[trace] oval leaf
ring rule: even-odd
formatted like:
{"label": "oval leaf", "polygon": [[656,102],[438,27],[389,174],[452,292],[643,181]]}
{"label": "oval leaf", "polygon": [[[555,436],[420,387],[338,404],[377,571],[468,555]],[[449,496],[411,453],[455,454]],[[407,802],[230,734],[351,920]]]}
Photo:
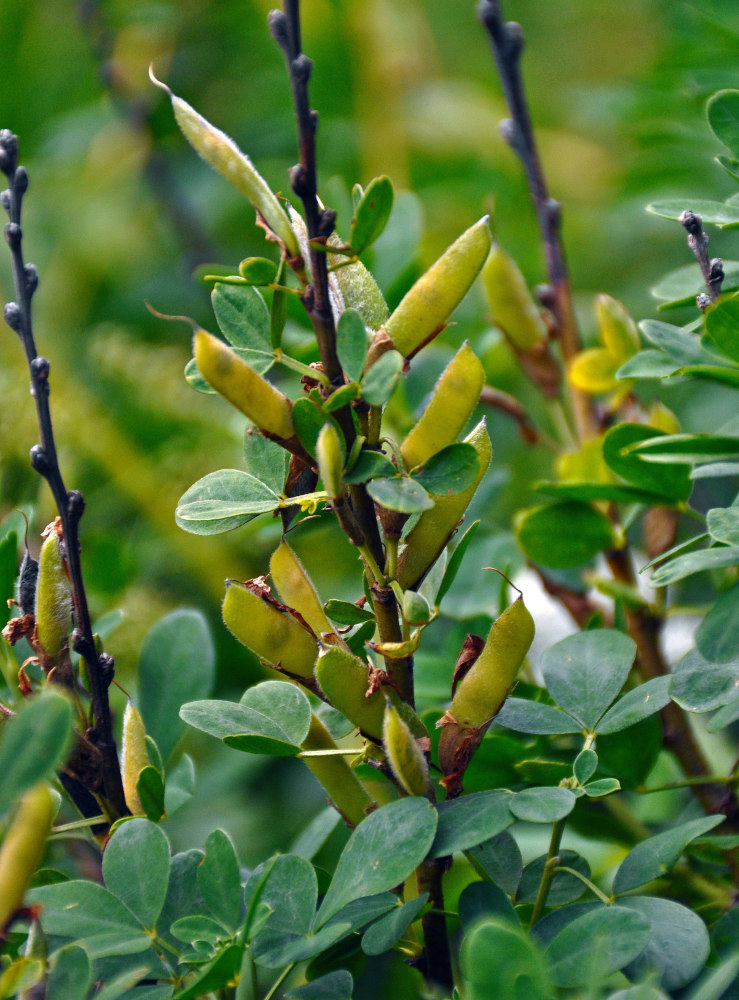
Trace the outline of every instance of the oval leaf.
{"label": "oval leaf", "polygon": [[587,504],[575,501],[564,501],[531,508],[520,515],[516,524],[516,534],[520,545],[529,559],[536,563],[553,568],[566,568],[581,565],[614,543],[613,527],[607,516]]}

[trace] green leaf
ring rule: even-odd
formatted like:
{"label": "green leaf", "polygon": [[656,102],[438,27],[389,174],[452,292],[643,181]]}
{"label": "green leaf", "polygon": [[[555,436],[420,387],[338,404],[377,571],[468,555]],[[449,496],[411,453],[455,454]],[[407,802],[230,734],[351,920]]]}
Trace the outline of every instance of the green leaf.
{"label": "green leaf", "polygon": [[733,699],[739,686],[739,658],[732,662],[712,663],[704,658],[699,651],[694,649],[688,652],[679,663],[670,678],[669,694],[684,710],[699,713],[711,711],[724,705]]}
{"label": "green leaf", "polygon": [[140,771],[136,781],[136,789],[142,806],[147,818],[156,824],[164,819],[166,814],[165,803],[165,789],[161,772],[154,766],[148,765]]}
{"label": "green leaf", "polygon": [[139,687],[141,694],[141,712],[147,733],[154,738],[166,764],[184,729],[179,719],[179,707],[187,700],[205,697],[211,690],[215,673],[215,652],[208,624],[201,612],[193,609],[182,608],[168,614],[156,623],[145,638],[138,666]]}
{"label": "green leaf", "polygon": [[209,834],[205,843],[205,856],[197,871],[197,883],[201,894],[212,916],[228,930],[235,932],[239,925],[241,914],[243,894],[239,864],[233,844],[227,833],[217,828]]}
{"label": "green leaf", "polygon": [[456,495],[471,486],[479,476],[479,457],[475,448],[469,443],[460,442],[446,446],[426,461],[420,472],[413,472],[413,480],[423,486],[428,492],[437,496],[445,496]]}
{"label": "green leaf", "polygon": [[651,936],[644,950],[624,971],[631,981],[644,981],[652,971],[660,976],[660,985],[666,990],[673,991],[683,988],[698,975],[707,960],[710,948],[708,931],[700,917],[686,907],[670,899],[645,896],[636,896],[621,900],[619,904],[644,915],[650,922]]}
{"label": "green leaf", "polygon": [[731,366],[727,363],[723,365],[718,364],[708,365],[693,365],[685,366],[676,370],[675,375],[682,376],[693,376],[728,385],[735,388],[739,388],[739,368]]}
{"label": "green leaf", "polygon": [[733,566],[739,564],[739,546],[719,546],[714,548],[704,549],[678,556],[665,563],[652,573],[651,583],[653,587],[663,587],[676,582],[696,573]]}
{"label": "green leaf", "polygon": [[105,849],[102,867],[105,884],[135,915],[147,930],[154,931],[165,900],[170,874],[170,845],[163,831],[154,823],[142,818],[133,818],[117,826]]}
{"label": "green leaf", "polygon": [[260,293],[254,288],[246,284],[234,285],[218,282],[211,293],[211,301],[218,324],[224,336],[234,348],[237,354],[260,374],[264,374],[273,364],[274,357],[270,339],[270,318],[268,309]]}
{"label": "green leaf", "polygon": [[307,697],[301,688],[280,680],[270,680],[262,682],[247,689],[240,700],[240,705],[260,713],[279,726],[290,737],[290,741],[300,746],[307,736],[311,722],[311,707]]}
{"label": "green leaf", "polygon": [[687,464],[720,459],[731,460],[739,456],[739,437],[735,436],[702,434],[675,434],[677,435],[654,436],[642,443],[629,447],[629,453],[639,455],[652,462],[678,462]]}
{"label": "green leaf", "polygon": [[720,301],[707,312],[705,320],[706,333],[710,341],[727,357],[733,361],[739,363],[739,298],[727,298]]}
{"label": "green leaf", "polygon": [[642,331],[649,341],[659,348],[675,363],[675,367],[706,362],[710,357],[703,349],[699,340],[694,333],[683,328],[657,320],[643,320],[639,325]]}
{"label": "green leaf", "polygon": [[202,376],[198,368],[195,358],[193,357],[185,364],[184,375],[186,380],[193,389],[204,394],[217,395],[216,390],[212,389]]}
{"label": "green leaf", "polygon": [[707,199],[691,198],[675,198],[661,200],[647,205],[647,212],[672,220],[678,220],[685,210],[689,210],[700,216],[704,224],[715,224],[721,228],[739,224],[739,206],[733,206],[729,204]]}
{"label": "green leaf", "polygon": [[468,932],[479,920],[486,918],[501,918],[509,921],[515,926],[520,926],[519,919],[507,895],[499,886],[484,882],[473,882],[465,887],[460,897],[458,906],[460,922],[464,932]]}
{"label": "green leaf", "polygon": [[392,477],[396,475],[396,468],[383,453],[368,449],[363,449],[358,459],[349,472],[344,474],[343,479],[346,484],[355,484],[365,482],[371,479],[378,478]]}
{"label": "green leaf", "polygon": [[604,501],[622,503],[631,503],[652,504],[665,502],[664,496],[635,486],[611,483],[549,482],[543,481],[534,484],[534,488],[537,492],[560,499],[564,499],[587,502]]}
{"label": "green leaf", "polygon": [[367,491],[374,500],[386,509],[408,514],[416,513],[431,509],[434,505],[433,501],[423,487],[413,479],[402,477],[374,479],[368,484]]}
{"label": "green leaf", "polygon": [[371,406],[382,406],[389,400],[399,380],[405,362],[403,357],[398,351],[390,350],[381,355],[365,374],[361,383],[363,399]]}
{"label": "green leaf", "polygon": [[331,806],[327,806],[303,827],[290,847],[290,853],[299,855],[307,860],[311,861],[326,842],[337,826],[341,818],[338,812]]}
{"label": "green leaf", "polygon": [[370,926],[362,937],[361,946],[363,952],[367,955],[379,955],[389,950],[399,939],[418,915],[428,899],[429,893],[425,892],[420,895],[394,908]]}
{"label": "green leaf", "polygon": [[644,462],[630,452],[624,455],[624,450],[639,442],[667,436],[652,428],[641,424],[622,423],[608,431],[603,442],[603,455],[604,459],[613,472],[642,489],[673,501],[688,499],[693,485],[687,468],[680,464],[656,464]]}
{"label": "green leaf", "polygon": [[453,584],[461,567],[464,556],[481,522],[478,518],[467,528],[450,556],[435,598],[436,605],[440,605],[442,600]]}
{"label": "green leaf", "polygon": [[699,626],[695,634],[695,641],[699,651],[707,660],[716,663],[723,663],[739,657],[739,581],[719,597]]}
{"label": "green leaf", "polygon": [[239,268],[239,274],[248,284],[258,286],[265,286],[275,281],[278,271],[278,265],[271,259],[260,257],[249,257],[241,261]]}
{"label": "green leaf", "polygon": [[170,816],[191,798],[195,789],[195,770],[192,758],[188,754],[184,754],[174,769],[167,774],[164,803],[166,815]]}
{"label": "green leaf", "polygon": [[553,980],[559,987],[572,988],[584,986],[591,981],[596,981],[626,966],[642,952],[650,937],[650,925],[648,919],[641,914],[621,906],[612,905],[599,907],[576,918],[559,932],[550,943],[546,951]]}
{"label": "green leaf", "polygon": [[734,157],[739,156],[739,90],[733,89],[727,89],[719,91],[711,96],[706,105],[706,113],[709,125],[716,136],[723,144],[727,146]]}
{"label": "green leaf", "polygon": [[619,732],[632,726],[664,708],[670,701],[669,687],[671,678],[667,675],[646,681],[631,690],[613,704],[597,724],[597,732],[602,735]]}
{"label": "green leaf", "polygon": [[691,470],[691,479],[697,479],[734,476],[739,475],[739,462],[714,462],[700,466]]}
{"label": "green leaf", "polygon": [[578,754],[573,765],[573,775],[581,786],[586,783],[596,771],[598,764],[598,758],[596,752],[589,748],[585,748]]}
{"label": "green leaf", "polygon": [[364,322],[358,312],[354,309],[347,309],[340,315],[336,331],[336,349],[342,367],[351,382],[358,382],[363,372],[368,349],[368,337]]}
{"label": "green leaf", "polygon": [[203,968],[183,992],[177,993],[177,1000],[195,1000],[229,985],[236,981],[240,970],[244,948],[242,944],[234,944],[227,947],[217,955],[215,959]]}
{"label": "green leaf", "polygon": [[269,717],[258,711],[240,704],[218,700],[204,700],[184,704],[180,710],[180,718],[186,723],[223,741],[230,747],[246,752],[279,756],[296,756],[300,750],[299,743],[293,742],[293,734]]}
{"label": "green leaf", "polygon": [[739,718],[739,697],[727,702],[720,710],[715,713],[706,727],[709,732],[717,732],[734,721]]}
{"label": "green leaf", "polygon": [[654,836],[636,845],[623,860],[616,873],[613,885],[613,892],[618,895],[629,892],[660,877],[672,868],[690,842],[720,824],[725,819],[722,815],[699,818],[679,825]]}
{"label": "green leaf", "polygon": [[309,959],[326,951],[337,942],[352,932],[352,928],[349,922],[331,922],[316,933],[307,935],[285,931],[265,932],[257,938],[253,946],[255,960],[260,965],[269,968],[279,968]]}
{"label": "green leaf", "polygon": [[427,854],[434,838],[437,822],[437,812],[425,798],[408,798],[393,802],[371,813],[353,832],[339,859],[334,876],[317,915],[315,927],[320,928],[344,906],[355,899],[387,890],[400,883],[417,867]]}
{"label": "green leaf", "polygon": [[281,498],[267,484],[240,470],[223,469],[207,475],[191,486],[180,499],[175,514],[175,521],[182,529],[194,534],[209,535],[230,531],[248,522],[259,514],[275,510],[280,506]]}
{"label": "green leaf", "polygon": [[377,239],[385,228],[392,210],[394,195],[392,183],[387,176],[381,176],[373,179],[364,191],[355,211],[350,230],[349,243],[356,254],[360,254]]}
{"label": "green leaf", "polygon": [[739,160],[720,154],[713,159],[735,179],[739,180]]}
{"label": "green leaf", "polygon": [[578,566],[588,561],[604,549],[609,548],[614,542],[613,526],[607,516],[589,505],[576,501],[563,501],[537,506],[521,512],[516,521],[516,533],[520,546],[531,561],[552,568],[559,569]]}
{"label": "green leaf", "polygon": [[515,838],[506,830],[487,841],[470,849],[469,853],[490,879],[506,893],[513,896],[516,892],[522,872],[522,855]]}
{"label": "green leaf", "polygon": [[661,351],[652,349],[647,349],[636,354],[619,367],[614,374],[616,379],[625,379],[629,380],[638,379],[665,378],[673,374],[676,368],[675,363]]}
{"label": "green leaf", "polygon": [[621,784],[619,780],[615,778],[603,778],[591,782],[584,786],[585,795],[590,798],[597,798],[605,796],[621,790]]}
{"label": "green leaf", "polygon": [[713,508],[707,511],[706,524],[709,532],[714,540],[730,545],[739,546],[739,505],[725,508]]}
{"label": "green leaf", "polygon": [[323,406],[323,410],[325,414],[333,413],[347,406],[360,395],[360,387],[355,381],[341,386],[333,392],[329,397],[324,400]]}
{"label": "green leaf", "polygon": [[252,427],[248,427],[245,434],[243,452],[246,470],[249,474],[273,491],[278,496],[282,494],[288,470],[290,456],[286,450],[257,431]]}
{"label": "green leaf", "polygon": [[211,917],[201,913],[183,917],[177,920],[172,924],[170,929],[173,936],[186,943],[192,943],[198,941],[206,942],[210,945],[215,945],[228,939],[230,935],[223,925]]}
{"label": "green leaf", "polygon": [[[260,901],[272,911],[264,927],[255,938],[252,945],[255,959],[261,965],[274,968],[298,959],[292,956],[305,953],[304,958],[314,954],[315,940],[309,937],[318,895],[318,887],[315,871],[309,861],[296,855],[283,855],[276,858],[261,891]],[[247,906],[253,892],[252,885],[258,880],[260,872],[259,867],[251,876],[246,888]]]}
{"label": "green leaf", "polygon": [[[296,433],[301,443],[308,453],[315,457],[316,447],[319,434],[326,422],[334,422],[333,418],[329,418],[322,409],[310,399],[301,396],[294,404],[292,414]],[[344,436],[340,434],[340,441]]]}
{"label": "green leaf", "polygon": [[[582,880],[567,872],[556,871],[552,879],[546,901],[548,907],[560,906],[576,901],[587,891],[587,887]],[[516,903],[532,903],[536,900],[548,858],[548,854],[543,854],[531,861],[525,866],[516,895]],[[567,867],[579,872],[586,878],[590,879],[591,871],[588,861],[575,851],[564,849],[559,852],[558,867]]]}
{"label": "green leaf", "polygon": [[90,960],[85,950],[77,945],[72,944],[59,949],[53,958],[50,971],[46,985],[45,995],[50,998],[57,997],[67,1000],[85,1000],[92,981],[92,972]]}
{"label": "green leaf", "polygon": [[430,857],[441,857],[479,845],[502,832],[514,822],[509,806],[513,795],[505,790],[497,789],[477,792],[437,804],[438,823],[434,840],[430,852]]}
{"label": "green leaf", "polygon": [[495,719],[495,723],[518,732],[546,735],[556,735],[581,732],[583,728],[582,724],[568,713],[554,706],[525,699],[509,697]]}
{"label": "green leaf", "polygon": [[[696,262],[681,267],[668,273],[650,290],[653,297],[665,303],[660,309],[670,306],[695,305],[696,296],[705,289],[705,284],[700,267]],[[735,286],[739,275],[739,262],[731,260],[723,260],[725,278],[724,290]]]}
{"label": "green leaf", "polygon": [[341,969],[326,974],[302,986],[288,987],[284,993],[285,1000],[351,1000],[353,989],[353,978],[348,971]]}
{"label": "green leaf", "polygon": [[463,993],[465,1000],[491,1000],[491,984],[494,984],[494,994],[502,1000],[521,1000],[526,997],[538,1000],[545,1000],[553,995],[547,964],[540,949],[531,937],[505,917],[489,918],[477,923],[464,937],[460,953],[460,967],[465,988]]}
{"label": "green leaf", "polygon": [[31,698],[18,711],[15,717],[3,721],[0,730],[0,809],[4,809],[17,800],[20,795],[46,776],[64,759],[70,743],[73,716],[70,702],[62,694],[48,688],[41,693]]}
{"label": "green leaf", "polygon": [[365,607],[359,607],[353,603],[337,600],[329,600],[324,606],[327,615],[332,622],[340,626],[348,626],[375,620],[375,616],[371,610]]}
{"label": "green leaf", "polygon": [[541,667],[547,689],[554,700],[575,718],[589,731],[594,731],[598,721],[614,700],[626,681],[636,654],[636,646],[629,637],[613,629],[597,629],[572,635],[550,647],[542,656]]}
{"label": "green leaf", "polygon": [[576,798],[570,789],[554,787],[536,787],[528,788],[516,793],[510,802],[510,809],[516,818],[525,822],[542,823],[554,823],[566,817],[575,806]]}

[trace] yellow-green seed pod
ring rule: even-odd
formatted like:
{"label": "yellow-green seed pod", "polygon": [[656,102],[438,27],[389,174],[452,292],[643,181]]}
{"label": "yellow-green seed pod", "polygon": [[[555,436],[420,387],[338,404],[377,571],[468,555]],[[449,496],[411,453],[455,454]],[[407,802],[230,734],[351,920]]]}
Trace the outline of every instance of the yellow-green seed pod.
{"label": "yellow-green seed pod", "polygon": [[176,121],[186,139],[199,155],[244,195],[264,219],[269,227],[282,242],[292,256],[297,256],[299,252],[297,241],[281,204],[264,179],[258,172],[247,155],[242,152],[230,137],[212,125],[186,102],[172,93],[171,89],[155,78],[150,68],[149,74],[153,83],[169,95]]}
{"label": "yellow-green seed pod", "polygon": [[12,916],[22,905],[25,894],[31,879],[42,858],[47,837],[51,828],[56,806],[50,788],[42,781],[23,794],[0,847],[0,932],[5,927]]}
{"label": "yellow-green seed pod", "polygon": [[[382,293],[370,272],[360,260],[339,267],[329,275],[342,297],[344,308],[352,308],[357,310],[366,326],[373,330],[379,329],[388,317],[389,311]],[[347,259],[341,255],[328,254],[328,262],[330,266],[341,264]],[[329,246],[343,242],[334,234],[328,241]]]}
{"label": "yellow-green seed pod", "polygon": [[517,265],[498,244],[494,244],[483,270],[483,280],[494,322],[518,349],[530,350],[547,340],[547,330],[522,274]]}
{"label": "yellow-green seed pod", "polygon": [[340,443],[337,431],[331,423],[325,423],[319,434],[316,446],[316,456],[320,475],[326,491],[332,499],[340,498],[343,494],[343,484],[342,480],[343,462]]}
{"label": "yellow-green seed pod", "polygon": [[386,322],[385,329],[397,350],[406,357],[410,357],[432,339],[462,300],[480,271],[489,252],[492,238],[486,215],[461,235],[411,288]]}
{"label": "yellow-green seed pod", "polygon": [[458,685],[448,712],[461,727],[475,729],[488,724],[500,710],[516,680],[520,668],[533,640],[535,629],[533,619],[520,596],[493,624],[480,655]]}
{"label": "yellow-green seed pod", "polygon": [[56,658],[71,629],[72,598],[61,550],[59,536],[53,529],[45,540],[40,551],[35,611],[38,639],[45,652],[52,658]]}
{"label": "yellow-green seed pod", "polygon": [[383,728],[383,747],[395,778],[406,792],[412,796],[424,796],[430,791],[429,769],[427,761],[416,740],[405,723],[389,701],[385,708]]}
{"label": "yellow-green seed pod", "polygon": [[490,463],[492,456],[492,445],[483,419],[464,440],[474,446],[479,456],[479,470],[475,480],[467,489],[454,496],[434,498],[434,507],[422,513],[418,521],[406,538],[406,545],[399,558],[397,578],[403,590],[416,589],[429,569],[440,555],[465,512]]}
{"label": "yellow-green seed pod", "polygon": [[121,765],[121,774],[126,804],[133,815],[144,815],[145,811],[141,803],[137,789],[137,781],[142,770],[149,765],[145,728],[141,715],[129,699],[123,717]]}
{"label": "yellow-green seed pod", "polygon": [[440,375],[429,401],[420,418],[404,440],[400,448],[403,459],[408,469],[422,464],[443,448],[455,442],[478,402],[485,379],[485,372],[482,364],[466,341]]}
{"label": "yellow-green seed pod", "polygon": [[[351,827],[357,826],[376,805],[369,793],[347,762],[346,757],[336,754],[303,757],[305,764],[324,788],[334,806]],[[301,746],[301,750],[312,751],[338,750],[337,746],[326,727],[317,716],[313,714],[308,734]]]}
{"label": "yellow-green seed pod", "polygon": [[284,440],[292,438],[295,433],[292,417],[292,401],[260,375],[222,341],[202,329],[197,329],[193,339],[193,352],[199,370],[207,383],[268,435]]}
{"label": "yellow-green seed pod", "polygon": [[297,610],[316,635],[334,631],[311,580],[298,557],[284,539],[270,558],[270,569],[272,580],[283,603]]}
{"label": "yellow-green seed pod", "polygon": [[318,649],[314,637],[288,613],[282,611],[241,584],[229,582],[222,608],[224,623],[239,641],[267,663],[279,667],[289,675],[312,679]]}
{"label": "yellow-green seed pod", "polygon": [[412,625],[421,625],[427,623],[430,617],[430,609],[428,603],[422,594],[416,591],[408,590],[403,594],[402,607],[402,612],[404,620]]}
{"label": "yellow-green seed pod", "polygon": [[329,702],[368,737],[378,741],[382,739],[385,700],[382,690],[377,690],[367,697],[369,686],[369,671],[366,663],[348,651],[336,646],[332,646],[321,653],[316,664],[316,679]]}
{"label": "yellow-green seed pod", "polygon": [[627,360],[640,349],[640,339],[635,322],[623,304],[617,300],[605,294],[600,294],[596,300],[596,311],[601,341],[610,353],[622,362]]}

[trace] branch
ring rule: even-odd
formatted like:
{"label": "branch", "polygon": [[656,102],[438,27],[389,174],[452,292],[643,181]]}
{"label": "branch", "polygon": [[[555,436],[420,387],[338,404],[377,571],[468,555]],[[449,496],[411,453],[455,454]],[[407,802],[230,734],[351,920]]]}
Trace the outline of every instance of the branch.
{"label": "branch", "polygon": [[48,482],[63,525],[65,552],[71,583],[76,626],[71,637],[71,647],[83,657],[88,671],[94,725],[86,735],[101,753],[102,794],[109,806],[112,818],[127,814],[107,693],[114,671],[113,658],[106,654],[97,654],[80,563],[79,522],[84,511],[84,498],[78,490],[67,491],[59,468],[49,404],[49,361],[37,354],[32,323],[31,300],[39,282],[35,266],[23,262],[21,212],[23,198],[28,186],[28,176],[24,167],[17,164],[18,138],[7,129],[0,132],[0,168],[8,177],[9,187],[0,197],[10,220],[4,231],[10,249],[14,284],[17,300],[6,304],[4,310],[5,321],[18,335],[26,355],[31,378],[31,393],[35,399],[41,442],[33,446],[30,453],[32,467]]}
{"label": "branch", "polygon": [[689,210],[685,210],[678,219],[688,233],[687,241],[689,247],[697,258],[708,293],[701,293],[697,299],[699,309],[705,309],[707,305],[717,300],[721,292],[721,288],[724,278],[723,262],[720,257],[709,260],[707,253],[709,238],[703,229],[701,217]]}

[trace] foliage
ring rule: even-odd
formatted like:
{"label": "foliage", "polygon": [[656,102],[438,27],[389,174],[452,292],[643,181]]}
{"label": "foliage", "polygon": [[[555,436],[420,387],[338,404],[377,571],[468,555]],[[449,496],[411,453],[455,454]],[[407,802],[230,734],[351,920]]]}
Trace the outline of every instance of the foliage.
{"label": "foliage", "polygon": [[[180,495],[175,523],[214,551],[226,532],[259,543],[260,573],[227,580],[220,611],[227,630],[247,649],[251,673],[215,690],[222,642],[200,611],[181,606],[155,621],[140,647],[137,696],[125,708],[119,766],[109,699],[114,660],[104,649],[117,618],[91,619],[77,533],[85,501],[63,481],[49,411],[50,365],[36,351],[31,310],[39,276],[24,260],[21,208],[28,181],[11,132],[0,134],[16,298],[4,310],[26,353],[40,428],[31,463],[47,482],[58,508],[36,562],[27,551],[18,571],[19,514],[10,512],[0,527],[0,576],[14,613],[4,631],[0,748],[1,997],[197,998],[428,996],[474,1000],[484,997],[733,997],[739,982],[736,894],[739,807],[732,737],[739,714],[739,505],[739,427],[734,416],[706,431],[681,420],[661,401],[676,386],[734,401],[739,382],[737,262],[709,259],[704,225],[739,226],[738,200],[659,198],[648,210],[683,225],[697,262],[661,278],[653,294],[676,321],[634,320],[620,302],[604,293],[596,301],[598,346],[582,346],[561,241],[559,207],[549,197],[520,79],[521,32],[488,0],[478,6],[512,115],[501,128],[530,180],[550,282],[533,294],[519,265],[493,237],[489,216],[460,211],[454,240],[425,271],[415,271],[407,233],[418,204],[384,174],[353,188],[343,220],[318,199],[314,117],[309,100],[310,61],[301,50],[298,4],[270,13],[270,30],[286,58],[298,125],[300,164],[290,173],[295,206],[277,194],[235,142],[162,84],[189,144],[251,203],[268,248],[233,267],[204,267],[214,321],[184,318],[194,333],[185,380],[224,421],[247,419],[239,468],[211,468]],[[212,800],[195,758],[218,743],[217,771],[245,757],[257,776],[289,774],[296,800],[318,779],[324,803],[291,846],[242,868],[234,838],[210,821],[201,847],[180,849],[173,814]],[[512,532],[490,518],[491,434],[502,414],[520,430],[519,453],[545,444],[555,453],[544,478],[517,500]],[[707,123],[727,150],[715,158],[733,181],[739,176],[739,90],[720,90],[707,103]],[[490,384],[495,371],[468,293],[480,273],[497,339],[524,390],[523,401]],[[534,653],[538,582],[572,617],[578,630]],[[684,603],[701,615],[693,646],[674,663],[665,655],[660,633]],[[456,341],[451,320],[459,308],[467,338]],[[85,871],[82,857],[94,857],[99,878]],[[236,822],[255,804],[239,801]],[[525,559],[530,573],[509,581]]]}

